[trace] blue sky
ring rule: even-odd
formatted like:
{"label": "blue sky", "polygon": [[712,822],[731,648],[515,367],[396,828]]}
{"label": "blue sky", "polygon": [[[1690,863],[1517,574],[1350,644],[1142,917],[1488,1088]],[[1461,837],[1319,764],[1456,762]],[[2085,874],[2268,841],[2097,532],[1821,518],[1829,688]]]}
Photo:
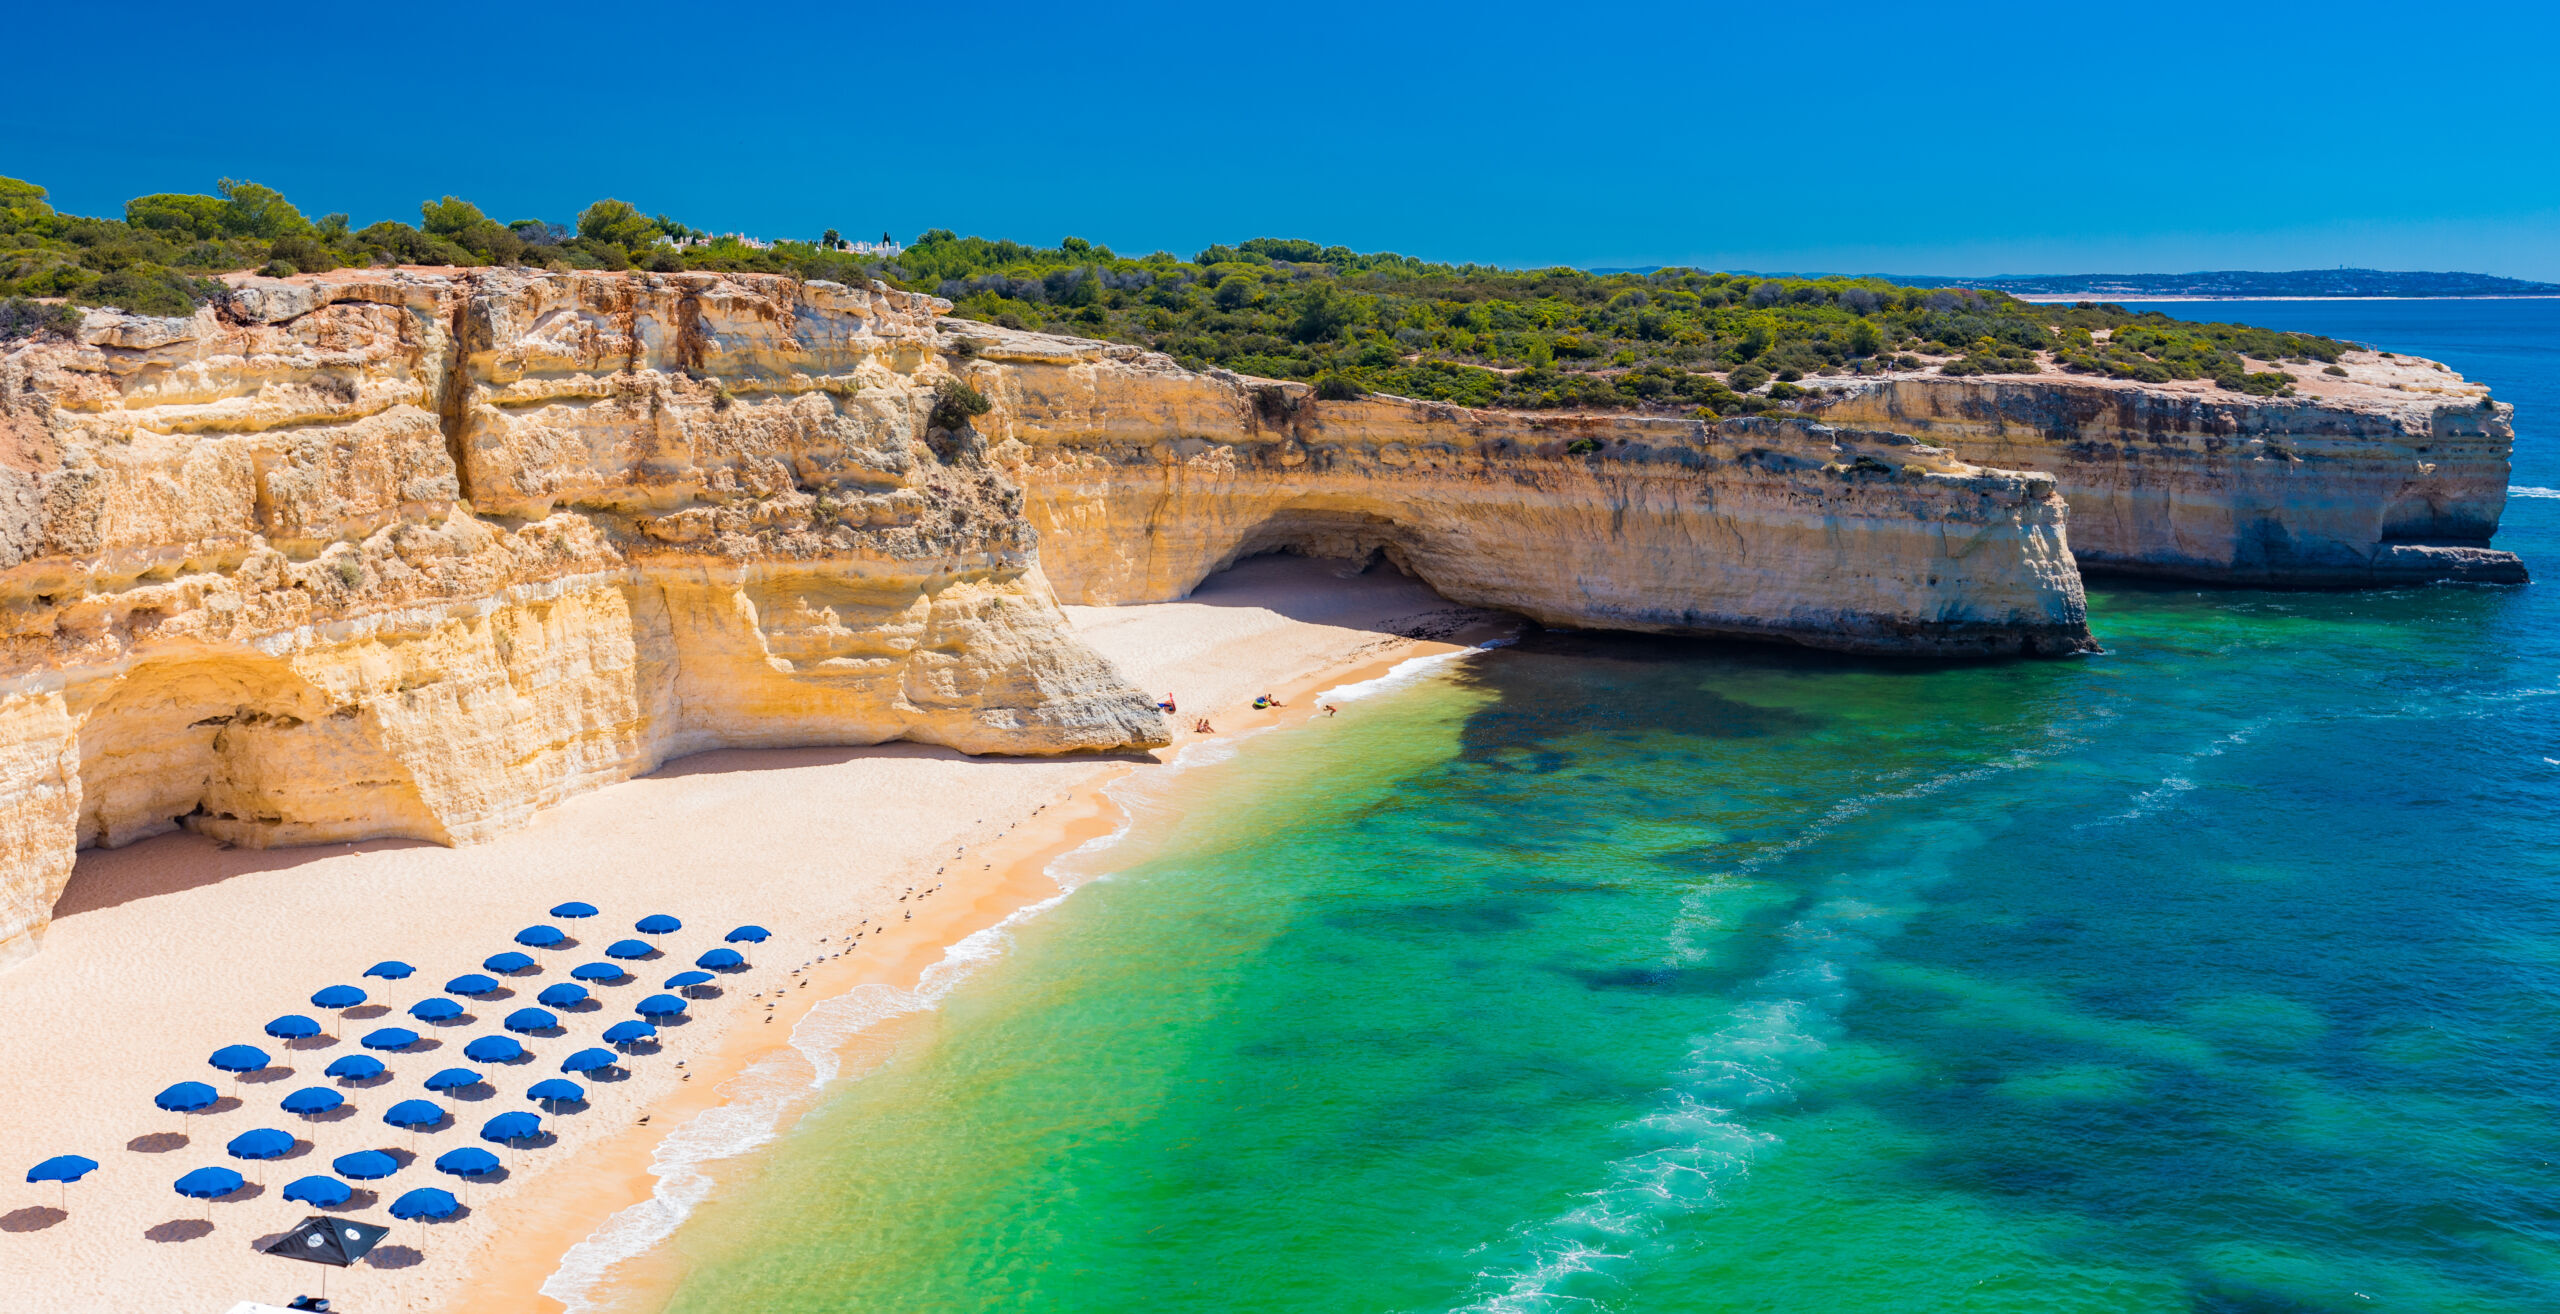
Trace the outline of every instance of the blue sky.
{"label": "blue sky", "polygon": [[1916,3],[1303,5],[1216,9],[1158,4],[660,5],[212,6],[127,0],[110,8],[30,5],[14,15],[13,102],[0,171],[49,186],[64,209],[115,214],[127,197],[247,177],[281,188],[307,211],[415,221],[420,200],[459,193],[498,217],[564,220],[605,194],[705,227],[771,236],[914,234],[930,226],[1045,243],[1071,233],[1132,253],[1271,234],[1462,261],[1965,274],[2367,266],[2470,270],[2560,280],[2560,101],[2548,93],[2560,24],[2550,3]]}

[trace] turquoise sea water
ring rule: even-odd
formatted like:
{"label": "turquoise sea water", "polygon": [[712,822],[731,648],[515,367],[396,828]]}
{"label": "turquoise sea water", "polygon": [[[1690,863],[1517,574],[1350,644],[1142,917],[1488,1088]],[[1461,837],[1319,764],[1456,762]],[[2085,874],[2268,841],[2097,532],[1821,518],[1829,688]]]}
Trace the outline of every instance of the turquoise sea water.
{"label": "turquoise sea water", "polygon": [[[1087,860],[1103,877],[1024,926],[876,1069],[839,1087],[670,1242],[681,1279],[616,1303],[677,1310],[2357,1311],[2540,1311],[2560,1307],[2560,615],[2548,586],[2343,593],[2224,592],[2100,582],[2091,594],[2100,658],[1944,667],[1849,660],[1768,648],[1545,634],[1351,704],[1339,720],[1254,739],[1146,796],[1129,842]],[[2517,486],[2560,490],[2560,302],[2169,306],[2351,336],[2450,360],[2521,406]],[[2499,542],[2560,571],[2560,496],[2517,495]]]}

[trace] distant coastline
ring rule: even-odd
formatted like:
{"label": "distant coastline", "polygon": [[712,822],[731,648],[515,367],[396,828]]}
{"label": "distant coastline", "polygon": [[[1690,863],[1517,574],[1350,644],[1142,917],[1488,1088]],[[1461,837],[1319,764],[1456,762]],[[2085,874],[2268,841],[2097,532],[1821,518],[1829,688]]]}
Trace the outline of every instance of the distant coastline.
{"label": "distant coastline", "polygon": [[2084,293],[2026,293],[2012,294],[2016,300],[2032,304],[2065,304],[2083,301],[2106,301],[2114,303],[2207,302],[2287,302],[2310,301],[2331,302],[2416,301],[2484,301],[2551,300],[2560,299],[2560,292],[2546,293],[2427,295],[2381,295],[2181,294],[2149,294],[2127,295]]}

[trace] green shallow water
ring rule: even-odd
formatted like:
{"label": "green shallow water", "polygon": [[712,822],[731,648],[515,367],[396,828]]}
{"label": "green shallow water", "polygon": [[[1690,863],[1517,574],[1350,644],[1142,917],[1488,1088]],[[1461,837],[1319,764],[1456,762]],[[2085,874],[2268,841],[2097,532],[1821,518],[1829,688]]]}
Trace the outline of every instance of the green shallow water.
{"label": "green shallow water", "polygon": [[[2114,587],[2092,596],[2106,656],[2063,662],[1928,667],[1649,639],[1543,634],[1351,703],[1339,720],[1256,738],[1141,795],[1130,839],[1079,861],[1099,878],[1026,923],[872,1071],[841,1084],[669,1241],[680,1278],[613,1304],[666,1310],[1389,1310],[2544,1311],[2560,1305],[2560,854],[2560,619],[2538,588],[2287,594]],[[2503,542],[2551,564],[2559,499],[2518,498]]]}

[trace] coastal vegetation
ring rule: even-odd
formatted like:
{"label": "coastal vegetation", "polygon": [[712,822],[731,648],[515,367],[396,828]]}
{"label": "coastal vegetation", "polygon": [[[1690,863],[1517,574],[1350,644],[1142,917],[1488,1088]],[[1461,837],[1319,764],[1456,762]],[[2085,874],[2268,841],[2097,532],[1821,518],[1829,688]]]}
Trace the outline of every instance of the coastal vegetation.
{"label": "coastal vegetation", "polygon": [[63,323],[51,302],[180,315],[222,293],[211,275],[249,268],[277,276],[370,264],[766,272],[843,282],[872,278],[951,299],[957,318],[1147,345],[1189,366],[1310,382],[1328,400],[1377,392],[1490,407],[1663,410],[1730,415],[1784,407],[1822,379],[1928,369],[1956,376],[2064,371],[2151,382],[2196,378],[2261,397],[2291,393],[2294,375],[2277,364],[2333,364],[2346,343],[2232,324],[2192,324],[2095,302],[2046,307],[1980,288],[1902,286],[1879,278],[1766,276],[1676,268],[1620,273],[1459,265],[1270,237],[1210,247],[1187,258],[1163,251],[1132,257],[1072,236],[1049,248],[933,230],[891,258],[851,251],[839,240],[757,242],[714,236],[611,197],[588,206],[570,227],[532,218],[502,223],[454,195],[422,202],[418,225],[385,219],[356,229],[343,213],[310,219],[273,188],[226,178],[212,195],[162,194],[133,198],[120,220],[63,214],[35,184],[0,178],[0,337],[21,336]]}

